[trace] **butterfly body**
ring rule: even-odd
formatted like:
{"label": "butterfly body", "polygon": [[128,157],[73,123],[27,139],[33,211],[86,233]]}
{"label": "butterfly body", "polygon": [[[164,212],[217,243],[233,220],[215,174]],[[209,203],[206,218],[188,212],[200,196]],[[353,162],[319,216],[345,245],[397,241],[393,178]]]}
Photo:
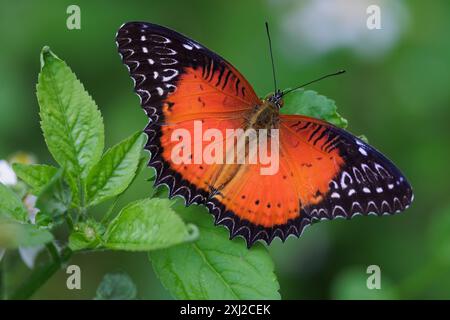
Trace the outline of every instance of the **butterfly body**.
{"label": "butterfly body", "polygon": [[279,107],[275,103],[268,100],[263,100],[261,104],[256,106],[254,110],[249,119],[248,127],[258,130],[259,129],[268,129],[266,130],[275,129],[279,129]]}
{"label": "butterfly body", "polygon": [[[143,22],[129,22],[119,29],[116,39],[122,59],[134,81],[134,88],[149,119],[145,132],[149,136],[146,148],[151,154],[149,165],[156,170],[156,186],[167,185],[170,197],[181,196],[189,206],[194,203],[205,205],[214,217],[216,224],[227,226],[232,237],[243,236],[249,247],[259,239],[269,243],[277,236],[284,241],[290,235],[300,236],[304,229],[314,221],[373,214],[378,215],[398,213],[406,209],[413,200],[412,190],[406,179],[393,163],[371,146],[344,130],[324,121],[305,116],[280,114],[283,93],[278,91],[260,100],[249,83],[231,64],[199,43],[165,27]],[[277,150],[278,164],[248,161],[255,150],[247,140],[241,146],[236,142],[215,149],[215,161],[205,161],[205,150],[210,150],[230,136],[229,130],[247,130],[266,131],[270,154]],[[199,127],[206,132],[214,132],[215,137],[183,144],[183,162],[174,161],[173,154],[180,150],[177,131],[197,136]],[[227,163],[227,154],[232,161],[241,156],[244,161]]]}

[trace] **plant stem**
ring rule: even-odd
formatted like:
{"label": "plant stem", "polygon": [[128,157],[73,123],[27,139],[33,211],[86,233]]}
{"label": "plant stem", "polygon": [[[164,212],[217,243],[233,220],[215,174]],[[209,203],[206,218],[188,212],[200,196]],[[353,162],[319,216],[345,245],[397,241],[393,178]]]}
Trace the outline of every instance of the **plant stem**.
{"label": "plant stem", "polygon": [[48,264],[35,271],[15,292],[11,295],[10,299],[15,300],[22,300],[30,298],[34,293],[54,275],[63,265],[69,261],[73,253],[69,248],[65,248],[62,252],[61,255],[57,261],[54,260]]}
{"label": "plant stem", "polygon": [[72,232],[74,228],[74,226],[72,218],[70,214],[70,210],[64,213],[65,220],[68,226],[70,232]]}
{"label": "plant stem", "polygon": [[80,200],[80,205],[78,209],[78,217],[77,221],[84,221],[86,217],[85,199],[85,195],[84,184],[83,184],[81,179],[79,177],[77,181],[78,184]]}
{"label": "plant stem", "polygon": [[101,223],[105,225],[110,219],[112,213],[121,195],[120,193],[114,200],[113,202],[108,209],[108,210],[102,218]]}
{"label": "plant stem", "polygon": [[7,252],[5,252],[2,260],[0,263],[0,300],[7,300],[7,282],[6,284],[7,278],[7,260],[6,262],[7,256]]}
{"label": "plant stem", "polygon": [[53,242],[50,242],[46,244],[46,247],[50,254],[54,262],[58,262],[58,264],[61,260],[61,258],[57,249]]}

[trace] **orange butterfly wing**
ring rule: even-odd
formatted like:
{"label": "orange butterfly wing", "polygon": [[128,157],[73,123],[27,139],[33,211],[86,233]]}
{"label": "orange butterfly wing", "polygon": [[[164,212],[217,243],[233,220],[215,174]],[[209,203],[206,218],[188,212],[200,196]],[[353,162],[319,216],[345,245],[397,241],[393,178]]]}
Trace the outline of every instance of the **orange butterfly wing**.
{"label": "orange butterfly wing", "polygon": [[326,122],[308,117],[295,115],[280,115],[280,168],[277,174],[269,176],[260,175],[259,165],[246,165],[219,195],[210,200],[210,207],[217,210],[217,222],[228,226],[232,236],[241,235],[245,237],[249,246],[260,239],[269,243],[277,236],[284,240],[291,234],[299,236],[308,225],[315,221],[343,218],[349,219],[358,214],[373,214],[378,215],[398,213],[408,208],[413,200],[413,193],[410,185],[395,165],[375,149],[353,135]]}
{"label": "orange butterfly wing", "polygon": [[374,148],[346,131],[323,121],[305,116],[289,115],[281,115],[281,122],[280,135],[284,133],[282,149],[289,155],[291,163],[296,163],[298,170],[298,184],[302,191],[300,195],[303,205],[303,214],[311,220],[333,219],[338,217],[345,218],[350,218],[357,214],[374,214],[378,215],[398,213],[408,208],[413,199],[413,195],[411,187],[404,176],[394,164]]}
{"label": "orange butterfly wing", "polygon": [[261,175],[261,165],[255,164],[243,165],[232,180],[216,195],[209,200],[207,205],[216,217],[216,223],[226,225],[229,229],[232,237],[240,235],[246,239],[248,247],[261,238],[269,244],[277,236],[284,240],[290,234],[300,235],[303,229],[310,222],[300,219],[301,205],[294,174],[295,170],[290,164],[285,154],[281,151],[279,157],[279,170],[273,175]]}
{"label": "orange butterfly wing", "polygon": [[[135,83],[135,90],[141,100],[141,104],[150,119],[145,131],[149,137],[146,147],[151,153],[150,165],[157,171],[155,185],[165,184],[169,187],[170,197],[181,195],[188,205],[195,203],[206,205],[215,218],[215,223],[227,226],[232,236],[243,235],[249,247],[260,238],[269,243],[277,236],[284,240],[291,234],[299,236],[307,226],[316,220],[329,219],[340,217],[350,218],[356,214],[379,214],[400,212],[410,205],[413,197],[411,187],[397,168],[379,152],[354,136],[323,121],[302,116],[280,115],[279,171],[273,175],[260,175],[261,164],[236,164],[174,163],[172,154],[178,142],[174,137],[178,129],[183,129],[195,136],[194,121],[201,121],[203,130],[216,129],[226,138],[226,129],[241,128],[254,107],[262,103],[251,86],[239,72],[221,57],[194,41],[166,28],[148,23],[132,22],[121,27],[117,35],[117,42],[122,59]],[[195,158],[195,143],[192,141],[185,146],[190,152],[189,157]],[[202,141],[202,147],[206,147],[210,142]]]}
{"label": "orange butterfly wing", "polygon": [[[157,172],[155,185],[167,184],[171,196],[180,195],[184,197],[187,204],[196,203],[205,203],[213,191],[212,185],[214,178],[221,169],[221,165],[194,164],[177,164],[172,161],[172,152],[179,141],[173,139],[173,133],[180,129],[186,130],[194,136],[194,121],[201,121],[203,130],[211,129],[220,130],[225,138],[227,129],[241,128],[244,119],[254,106],[261,102],[246,79],[230,64],[216,54],[194,41],[172,30],[152,24],[140,22],[129,22],[119,29],[116,39],[123,62],[127,67],[134,82],[134,89],[140,98],[141,104],[150,119],[145,131],[149,137],[146,147],[152,154],[149,165],[155,168]],[[194,140],[190,144],[190,149],[194,151]],[[202,142],[205,147],[209,142]]]}
{"label": "orange butterfly wing", "polygon": [[[305,209],[326,201],[332,179],[339,174],[344,161],[336,148],[328,152],[320,149],[309,137],[314,134],[322,137],[320,130],[325,123],[319,127],[315,120],[306,122],[305,117],[281,115],[279,138],[279,170],[273,175],[260,175],[261,165],[246,165],[237,173],[235,178],[217,195],[210,201],[217,210],[218,222],[229,226],[232,236],[241,235],[245,237],[249,246],[260,239],[270,243],[277,235],[284,241],[291,233],[299,237],[304,229],[314,220]],[[299,128],[301,118],[304,122]]]}

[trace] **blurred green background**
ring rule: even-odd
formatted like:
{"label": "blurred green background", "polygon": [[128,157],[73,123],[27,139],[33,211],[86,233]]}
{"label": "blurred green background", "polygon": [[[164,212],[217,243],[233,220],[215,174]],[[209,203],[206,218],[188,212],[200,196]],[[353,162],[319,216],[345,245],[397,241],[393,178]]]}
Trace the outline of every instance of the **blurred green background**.
{"label": "blurred green background", "polygon": [[[271,247],[284,299],[322,298],[450,298],[450,208],[449,185],[450,53],[450,2],[356,0],[328,1],[265,0],[261,1],[128,1],[123,3],[108,1],[8,1],[0,0],[0,160],[19,150],[35,154],[41,163],[52,163],[40,130],[35,89],[39,67],[39,52],[44,45],[49,45],[56,54],[68,63],[97,102],[104,117],[108,147],[143,127],[147,121],[132,90],[132,83],[117,53],[114,37],[119,26],[126,21],[141,20],[164,25],[190,36],[229,60],[246,76],[261,97],[273,89],[267,42],[264,26],[266,20],[270,23],[279,84],[283,88],[299,84],[338,69],[347,69],[345,75],[314,84],[310,88],[335,100],[342,115],[349,120],[349,130],[356,134],[365,134],[371,143],[397,164],[408,178],[415,191],[415,203],[403,214],[390,217],[357,217],[349,222],[341,220],[321,223],[308,229],[301,239],[290,238],[284,245],[277,240]],[[38,293],[35,298],[69,299],[92,298],[103,274],[123,269],[136,281],[140,298],[157,299],[171,298],[155,277],[145,254],[103,252],[76,256],[72,261],[82,269],[82,290],[66,290],[66,274],[61,270]],[[121,203],[148,196],[152,185],[146,180],[152,173],[146,168]],[[374,264],[381,267],[382,290],[366,289],[366,267]],[[72,3],[81,7],[81,30],[68,30],[66,9]],[[377,3],[381,9],[381,30],[368,30],[366,7]],[[13,270],[21,270],[19,282],[28,271],[19,259],[10,259]]]}

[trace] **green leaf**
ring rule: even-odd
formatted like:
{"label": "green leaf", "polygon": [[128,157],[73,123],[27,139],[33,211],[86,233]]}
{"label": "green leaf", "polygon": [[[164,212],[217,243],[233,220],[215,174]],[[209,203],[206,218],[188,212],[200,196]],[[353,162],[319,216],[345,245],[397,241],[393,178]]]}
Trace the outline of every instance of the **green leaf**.
{"label": "green leaf", "polygon": [[135,175],[139,161],[141,152],[145,139],[144,135],[139,132],[124,140],[108,150],[99,162],[93,167],[88,176],[87,181],[87,196],[89,205],[94,205],[111,198],[119,194],[125,190],[133,179]]}
{"label": "green leaf", "polygon": [[105,275],[102,280],[96,292],[95,300],[134,300],[137,294],[137,290],[135,285],[131,278],[128,274],[121,272],[116,273],[110,273]]}
{"label": "green leaf", "polygon": [[67,172],[66,171],[64,175],[66,181],[70,188],[72,201],[71,206],[72,207],[74,208],[81,207],[81,194],[80,189],[82,188],[84,194],[85,188],[85,183],[75,176],[74,176]]}
{"label": "green leaf", "polygon": [[64,180],[63,172],[61,168],[42,189],[41,193],[38,196],[36,203],[36,207],[40,210],[39,214],[43,214],[48,216],[54,219],[62,215],[69,209],[71,202],[71,191],[69,187]]}
{"label": "green leaf", "polygon": [[368,144],[369,143],[368,138],[364,135],[359,135],[358,138],[362,140],[364,142]]}
{"label": "green leaf", "polygon": [[1,183],[0,184],[0,218],[4,218],[11,219],[23,222],[28,222],[28,211],[24,206],[22,202],[11,189]]}
{"label": "green leaf", "polygon": [[192,239],[189,228],[175,212],[171,207],[171,202],[166,199],[144,199],[132,203],[123,208],[118,215],[109,225],[104,235],[104,246],[111,249],[134,251],[146,251],[164,248]]}
{"label": "green leaf", "polygon": [[284,97],[284,105],[281,109],[281,112],[285,114],[299,114],[327,121],[339,127],[343,128],[347,128],[347,120],[338,114],[336,105],[334,101],[311,90],[300,89],[288,94]]}
{"label": "green leaf", "polygon": [[200,238],[195,242],[178,245],[164,250],[150,251],[149,256],[155,272],[165,286],[176,299],[280,299],[279,285],[275,275],[273,262],[266,248],[260,244],[255,245],[249,250],[242,239],[229,240],[229,233],[224,227],[215,227],[211,216],[207,214],[205,209],[200,207],[191,207],[184,210],[183,219],[199,226]]}
{"label": "green leaf", "polygon": [[70,233],[68,246],[72,251],[76,251],[88,248],[92,246],[92,245],[91,241],[87,240],[84,233],[79,232],[75,232],[71,234]]}
{"label": "green leaf", "polygon": [[26,164],[14,163],[13,168],[18,177],[31,187],[31,192],[36,195],[40,193],[45,185],[47,184],[56,173],[58,169],[52,166],[39,164]]}
{"label": "green leaf", "polygon": [[88,221],[80,223],[75,226],[74,231],[69,237],[69,248],[74,251],[85,249],[93,249],[98,247],[101,243],[101,237],[104,232],[104,227],[96,221],[92,220],[88,220]]}
{"label": "green leaf", "polygon": [[52,241],[53,237],[51,233],[47,230],[38,228],[36,225],[17,222],[18,221],[0,219],[0,248],[14,249],[19,247],[32,247]]}
{"label": "green leaf", "polygon": [[104,145],[104,129],[101,115],[94,101],[86,91],[81,83],[65,62],[58,58],[48,47],[44,47],[41,53],[41,69],[37,86],[37,95],[40,108],[41,125],[48,148],[56,161],[72,175],[76,177],[86,177],[90,168],[99,161]]}
{"label": "green leaf", "polygon": [[138,175],[146,168],[149,160],[148,158],[148,154],[144,154],[143,156],[142,154],[139,160],[139,164],[138,162],[136,173],[133,178],[129,186],[133,184]]}

